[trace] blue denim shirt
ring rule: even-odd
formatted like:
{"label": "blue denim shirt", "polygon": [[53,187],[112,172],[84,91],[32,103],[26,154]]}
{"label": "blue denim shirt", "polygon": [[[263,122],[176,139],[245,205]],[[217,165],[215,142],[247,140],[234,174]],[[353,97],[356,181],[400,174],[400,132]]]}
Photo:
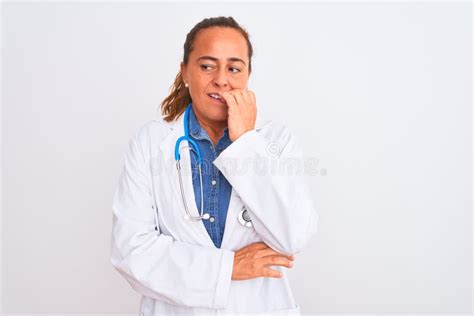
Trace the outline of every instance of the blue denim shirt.
{"label": "blue denim shirt", "polygon": [[[212,240],[216,247],[220,249],[224,232],[226,219],[232,188],[228,181],[212,162],[218,155],[232,143],[229,137],[227,127],[224,134],[215,147],[207,133],[199,124],[193,110],[189,112],[189,135],[198,144],[202,157],[202,168],[204,203],[203,211],[209,213],[210,219],[202,221]],[[197,166],[197,155],[191,154],[192,175],[196,204],[199,212],[201,203],[199,173]]]}

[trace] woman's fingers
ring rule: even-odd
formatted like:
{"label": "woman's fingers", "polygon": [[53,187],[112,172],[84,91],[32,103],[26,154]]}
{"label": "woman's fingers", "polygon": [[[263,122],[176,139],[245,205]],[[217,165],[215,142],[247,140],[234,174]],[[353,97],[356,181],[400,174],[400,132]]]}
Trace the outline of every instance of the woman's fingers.
{"label": "woman's fingers", "polygon": [[258,242],[251,244],[247,247],[250,247],[254,249],[268,249],[269,247],[263,242]]}
{"label": "woman's fingers", "polygon": [[295,256],[294,255],[288,256],[280,253],[267,246],[264,244],[266,247],[266,249],[259,250],[258,257],[264,257],[268,256],[277,255],[284,257],[290,260],[295,260]]}
{"label": "woman's fingers", "polygon": [[232,93],[228,92],[218,92],[219,95],[225,100],[228,107],[234,107],[238,104],[237,103],[236,99]]}
{"label": "woman's fingers", "polygon": [[255,102],[250,96],[248,91],[241,89],[235,89],[227,92],[219,92],[219,95],[226,101],[228,108],[228,123],[229,137],[233,142],[246,132],[254,129],[256,121],[256,113],[257,111]]}
{"label": "woman's fingers", "polygon": [[235,252],[234,259],[234,265],[232,275],[232,280],[244,280],[259,277],[281,277],[280,272],[269,267],[274,266],[280,266],[288,268],[292,268],[293,264],[294,256],[286,256],[274,250],[263,242],[256,242],[248,245]]}
{"label": "woman's fingers", "polygon": [[256,97],[253,91],[249,90],[248,91],[248,95],[250,99],[250,101],[251,99],[253,103],[256,103]]}
{"label": "woman's fingers", "polygon": [[275,255],[273,256],[269,256],[262,258],[261,259],[263,263],[264,266],[272,265],[283,266],[289,268],[293,267],[293,261],[292,261],[285,257],[283,257],[279,255]]}
{"label": "woman's fingers", "polygon": [[243,99],[242,90],[234,90],[230,92],[233,96],[235,99],[237,105],[245,105],[247,101]]}

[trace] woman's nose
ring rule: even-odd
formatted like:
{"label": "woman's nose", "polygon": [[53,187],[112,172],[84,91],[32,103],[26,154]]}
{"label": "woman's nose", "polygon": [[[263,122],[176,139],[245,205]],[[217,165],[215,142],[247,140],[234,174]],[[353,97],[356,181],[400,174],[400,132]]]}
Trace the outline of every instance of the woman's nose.
{"label": "woman's nose", "polygon": [[228,85],[228,82],[227,77],[225,71],[226,70],[220,71],[218,71],[214,79],[214,85],[219,86],[217,87],[222,87]]}

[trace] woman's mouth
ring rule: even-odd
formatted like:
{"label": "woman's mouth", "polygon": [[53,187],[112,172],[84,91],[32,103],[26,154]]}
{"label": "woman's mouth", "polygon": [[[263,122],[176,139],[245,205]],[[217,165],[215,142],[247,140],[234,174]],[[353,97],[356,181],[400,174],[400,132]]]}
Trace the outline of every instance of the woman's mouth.
{"label": "woman's mouth", "polygon": [[221,104],[226,104],[225,98],[224,100],[220,95],[213,93],[209,93],[208,96],[215,102]]}

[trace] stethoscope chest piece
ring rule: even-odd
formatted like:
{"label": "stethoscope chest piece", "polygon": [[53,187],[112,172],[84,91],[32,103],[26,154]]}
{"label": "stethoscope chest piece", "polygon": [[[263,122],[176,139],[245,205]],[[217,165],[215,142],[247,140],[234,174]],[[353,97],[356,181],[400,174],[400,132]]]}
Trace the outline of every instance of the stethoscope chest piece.
{"label": "stethoscope chest piece", "polygon": [[238,216],[238,220],[240,224],[249,228],[253,226],[253,225],[247,210],[246,210],[244,206],[240,212],[239,212]]}

